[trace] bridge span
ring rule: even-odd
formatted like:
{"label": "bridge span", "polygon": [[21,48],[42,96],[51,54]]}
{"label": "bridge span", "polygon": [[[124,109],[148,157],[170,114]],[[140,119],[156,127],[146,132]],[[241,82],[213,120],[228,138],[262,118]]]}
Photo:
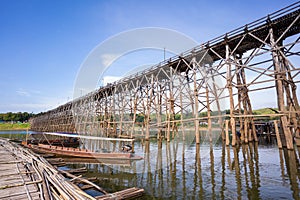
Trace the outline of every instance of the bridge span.
{"label": "bridge span", "polygon": [[[190,129],[195,130],[196,143],[200,142],[199,130],[201,125],[205,125],[210,133],[214,127],[219,126],[220,130],[226,129],[228,131],[222,131],[222,137],[225,141],[229,128],[232,133],[232,145],[236,145],[236,131],[241,132],[241,141],[246,142],[257,140],[256,133],[255,120],[267,117],[279,121],[279,131],[284,139],[288,149],[293,149],[293,137],[299,137],[300,113],[297,90],[300,80],[299,56],[300,10],[300,1],[289,6],[202,44],[177,56],[173,57],[147,69],[100,88],[88,94],[39,115],[31,120],[31,129],[35,131],[48,132],[75,132],[80,134],[98,136],[126,136],[132,138],[136,136],[138,130],[142,130],[145,139],[149,139],[151,130],[156,130],[158,139],[164,133],[169,142],[175,132]],[[258,102],[269,97],[265,95],[274,92],[278,107],[271,115],[253,115],[253,102]],[[224,113],[225,109],[229,109],[228,114]]]}

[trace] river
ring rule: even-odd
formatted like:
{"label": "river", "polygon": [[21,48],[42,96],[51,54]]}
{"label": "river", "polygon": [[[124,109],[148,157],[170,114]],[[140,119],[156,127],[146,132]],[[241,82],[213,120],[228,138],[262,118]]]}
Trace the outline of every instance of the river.
{"label": "river", "polygon": [[[225,146],[220,140],[216,140],[212,143],[203,143],[197,146],[193,140],[174,140],[169,143],[165,142],[164,140],[160,142],[155,139],[148,141],[137,141],[134,146],[136,154],[144,157],[144,159],[137,161],[117,163],[71,163],[66,166],[68,168],[86,167],[89,171],[83,175],[89,177],[98,177],[97,183],[107,191],[112,192],[131,187],[135,187],[144,188],[146,195],[141,199],[300,199],[299,189],[300,181],[299,152],[299,147],[293,151],[284,149],[280,150],[274,141],[265,142],[264,138],[261,138],[260,143],[252,143],[236,146],[238,147]],[[24,138],[24,132],[13,131],[15,132],[1,132],[0,135],[11,138]],[[92,194],[94,191],[87,191]]]}

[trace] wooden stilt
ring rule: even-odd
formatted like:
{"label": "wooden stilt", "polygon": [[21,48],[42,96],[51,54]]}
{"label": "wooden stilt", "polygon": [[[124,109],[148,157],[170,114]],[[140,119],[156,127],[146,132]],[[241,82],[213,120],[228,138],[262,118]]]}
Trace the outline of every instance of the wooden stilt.
{"label": "wooden stilt", "polygon": [[165,103],[166,107],[166,120],[167,130],[167,134],[166,132],[167,136],[166,138],[168,143],[169,141],[170,143],[170,115],[168,103],[168,98],[166,93],[165,95],[165,99],[166,99]]}
{"label": "wooden stilt", "polygon": [[236,144],[236,132],[235,123],[235,119],[233,118],[231,118],[230,122],[231,126],[232,136],[232,146],[235,146]]}
{"label": "wooden stilt", "polygon": [[136,92],[133,103],[133,106],[131,106],[135,109],[133,109],[133,113],[130,114],[133,115],[132,121],[133,121],[131,130],[130,137],[133,138],[133,135],[135,131],[136,119],[137,105],[137,101],[138,95],[137,97],[137,92]]}
{"label": "wooden stilt", "polygon": [[[161,125],[162,119],[161,120],[162,110],[162,95],[159,93],[157,96],[157,101],[156,105],[157,113],[156,111],[157,121],[157,126],[158,130],[157,137],[158,140],[161,139],[162,135],[162,123]],[[159,91],[161,91],[161,86],[159,86]]]}
{"label": "wooden stilt", "polygon": [[229,125],[229,121],[227,120],[225,120],[225,130],[226,142],[226,146],[229,146],[230,142],[229,137],[229,127],[228,129]]}
{"label": "wooden stilt", "polygon": [[277,120],[274,120],[274,124],[276,137],[278,146],[278,148],[282,149],[282,144],[281,139],[279,133],[278,125]]}
{"label": "wooden stilt", "polygon": [[232,134],[232,146],[235,146],[236,144],[236,126],[234,116],[234,103],[232,87],[232,78],[231,71],[230,54],[230,49],[228,44],[226,44],[226,53],[227,71],[227,87],[229,92],[230,106],[230,122]]}
{"label": "wooden stilt", "polygon": [[207,84],[206,87],[206,100],[207,112],[208,122],[207,120],[208,124],[208,133],[210,142],[212,142],[212,129],[211,114],[210,104],[209,97],[209,92]]}
{"label": "wooden stilt", "polygon": [[[274,66],[274,70],[276,71],[275,77],[276,79],[276,83],[277,99],[279,111],[284,112],[285,112],[284,95],[284,89],[282,79],[282,72],[280,64],[279,56],[276,49],[277,47],[277,43],[276,45],[275,40],[273,34],[273,30],[274,29],[270,28],[270,42],[273,49],[274,47],[274,50],[272,52]],[[293,148],[293,142],[292,135],[289,128],[288,127],[288,120],[286,115],[284,115],[280,117],[281,119],[282,128],[285,136],[287,147],[287,148],[292,150]]]}
{"label": "wooden stilt", "polygon": [[198,107],[199,102],[198,101],[198,97],[197,80],[196,67],[195,63],[193,67],[194,84],[194,103],[195,107],[194,109],[194,113],[195,121],[194,119],[195,126],[195,130],[196,144],[199,144],[200,142],[199,124]]}
{"label": "wooden stilt", "polygon": [[247,145],[248,141],[248,119],[245,119],[244,126],[244,131],[245,137],[244,141]]}
{"label": "wooden stilt", "polygon": [[[184,116],[183,109],[183,100],[182,93],[180,93],[180,109],[181,107],[180,115],[181,113],[180,119],[181,121],[180,122],[181,126],[182,136],[183,141],[185,141],[185,133],[183,121],[183,114]],[[180,78],[180,82],[182,83],[182,81]],[[181,85],[180,87],[182,87]]]}

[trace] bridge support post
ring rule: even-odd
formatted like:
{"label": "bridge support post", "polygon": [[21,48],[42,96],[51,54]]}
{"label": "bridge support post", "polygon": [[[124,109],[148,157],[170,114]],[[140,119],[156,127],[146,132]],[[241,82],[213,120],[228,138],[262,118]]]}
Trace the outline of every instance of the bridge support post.
{"label": "bridge support post", "polygon": [[232,146],[235,146],[236,144],[236,126],[234,116],[234,101],[233,97],[232,82],[231,68],[230,57],[230,49],[228,44],[226,44],[226,55],[227,73],[227,87],[229,92],[230,106],[230,120],[232,135]]}
{"label": "bridge support post", "polygon": [[194,89],[194,120],[195,130],[196,144],[198,144],[200,143],[200,139],[199,124],[199,117],[198,113],[199,107],[198,97],[197,80],[197,76],[196,69],[197,65],[195,64],[196,60],[195,59],[197,58],[192,58],[194,59],[193,66],[194,85],[193,87]]}
{"label": "bridge support post", "polygon": [[[275,82],[277,94],[277,100],[279,112],[285,114],[284,89],[283,80],[283,76],[285,73],[285,69],[282,69],[281,64],[282,66],[282,59],[280,59],[280,51],[275,40],[272,27],[269,31],[270,35],[270,45],[271,43],[273,61],[275,73]],[[283,132],[285,136],[287,148],[291,150],[293,149],[293,143],[292,134],[289,128],[288,127],[288,119],[286,115],[282,115],[280,118]]]}
{"label": "bridge support post", "polygon": [[157,125],[158,131],[157,135],[157,139],[160,140],[162,137],[162,123],[161,125],[162,119],[161,120],[162,114],[162,103],[161,86],[160,84],[157,88],[158,91],[156,96],[157,100],[156,103],[156,107],[157,113],[156,111]]}
{"label": "bridge support post", "polygon": [[133,133],[134,135],[135,129],[136,117],[137,105],[138,91],[136,91],[134,96],[133,99],[134,97],[133,105],[130,107],[133,107],[133,114],[131,111],[131,115],[133,115],[132,118],[132,126],[131,130],[130,137],[133,138]]}
{"label": "bridge support post", "polygon": [[228,127],[230,126],[228,126],[229,122],[228,120],[225,120],[225,134],[226,142],[226,146],[229,146],[230,142],[229,135]]}
{"label": "bridge support post", "polygon": [[[226,139],[226,137],[224,127],[222,116],[221,108],[220,104],[219,93],[221,93],[217,90],[220,89],[217,85],[215,78],[215,76],[211,70],[210,73],[211,74],[212,74],[211,78],[212,82],[212,93],[214,98],[216,102],[218,113],[218,123],[220,128],[222,132],[221,133],[222,140],[225,141]],[[211,67],[212,67],[211,63],[210,66]]]}
{"label": "bridge support post", "polygon": [[281,139],[279,133],[278,125],[277,120],[274,120],[274,124],[276,137],[277,141],[278,148],[282,149],[282,144]]}
{"label": "bridge support post", "polygon": [[182,88],[183,82],[182,84],[182,80],[180,77],[180,83],[179,88],[180,86],[180,91],[181,91],[179,95],[180,95],[180,110],[181,108],[180,114],[181,114],[180,118],[181,122],[179,123],[181,123],[182,137],[183,141],[185,141],[185,134],[183,120],[183,113],[184,115],[183,108],[183,101]]}
{"label": "bridge support post", "polygon": [[[235,55],[236,70],[236,74],[238,89],[237,87],[238,93],[238,109],[239,115],[241,115],[244,117],[239,117],[240,125],[241,141],[247,143],[253,141],[258,141],[257,139],[256,130],[253,117],[251,116],[253,115],[251,102],[248,93],[246,78],[244,67],[244,63],[242,61],[242,55],[238,54]],[[250,117],[246,116],[250,114]],[[243,114],[242,112],[243,109]]]}
{"label": "bridge support post", "polygon": [[211,114],[210,104],[209,97],[209,93],[208,84],[206,84],[206,99],[207,115],[208,130],[209,138],[210,142],[212,142],[212,129]]}

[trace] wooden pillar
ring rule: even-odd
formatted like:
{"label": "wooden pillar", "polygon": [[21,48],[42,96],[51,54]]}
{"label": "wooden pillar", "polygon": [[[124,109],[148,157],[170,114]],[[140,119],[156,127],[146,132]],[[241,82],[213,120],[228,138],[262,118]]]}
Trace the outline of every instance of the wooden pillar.
{"label": "wooden pillar", "polygon": [[[277,100],[279,112],[283,112],[283,114],[285,110],[284,95],[284,89],[282,79],[282,72],[280,64],[279,54],[278,55],[277,45],[275,41],[272,28],[270,28],[270,42],[272,49],[273,47],[272,54],[274,67],[275,73],[276,88],[277,94]],[[283,115],[280,117],[283,131],[285,136],[287,147],[288,149],[292,150],[293,148],[293,140],[292,135],[289,128],[288,127],[288,120],[286,115]]]}
{"label": "wooden pillar", "polygon": [[[194,103],[195,107],[194,111],[194,115],[195,121],[194,119],[195,127],[195,132],[196,140],[196,144],[199,144],[200,142],[199,124],[198,109],[199,104],[198,100],[198,96],[197,81],[196,67],[197,65],[193,63],[193,68],[194,84]],[[195,59],[194,57],[194,61],[195,63]]]}
{"label": "wooden pillar", "polygon": [[276,137],[278,146],[278,148],[282,149],[280,148],[282,148],[282,144],[281,139],[279,133],[278,125],[277,120],[274,120],[274,124]]}
{"label": "wooden pillar", "polygon": [[[238,109],[239,115],[242,115],[242,102],[244,102],[243,89],[244,86],[242,86],[241,78],[240,76],[242,68],[241,68],[239,64],[238,57],[239,56],[235,55],[235,62],[237,66],[236,67],[236,77],[237,81],[238,97]],[[245,138],[245,128],[244,124],[246,123],[245,121],[245,117],[239,117],[240,129],[240,139],[242,143],[244,142]],[[244,116],[246,113],[248,111],[244,108]],[[247,129],[246,130],[247,132]]]}
{"label": "wooden pillar", "polygon": [[[288,82],[284,82],[291,87],[288,87],[288,91],[289,89],[291,90],[289,94],[291,96],[289,97],[291,102],[289,112],[290,110],[290,116],[293,126],[290,126],[291,132],[296,136],[296,140],[298,138],[300,138],[300,124],[298,119],[300,118],[300,114],[299,113],[300,109],[298,99],[296,89],[297,91],[297,88],[294,82],[293,77],[291,73],[291,69],[290,68],[289,63],[286,58],[282,58],[284,59],[285,68],[287,71]],[[296,142],[297,145],[300,145],[300,144]]]}
{"label": "wooden pillar", "polygon": [[[213,89],[213,94],[217,105],[218,115],[218,122],[220,127],[222,131],[221,135],[224,142],[226,139],[223,123],[222,114],[220,105],[218,92],[215,79],[213,74],[213,76],[210,78],[212,79]],[[211,73],[212,75],[212,72]]]}
{"label": "wooden pillar", "polygon": [[[122,96],[124,97],[120,99],[120,95],[123,93],[119,93],[118,96],[118,103],[122,102],[121,107],[121,112],[119,112],[120,116],[119,129],[119,135],[118,134],[117,132],[117,135],[120,136],[121,134],[122,136],[123,127],[123,123],[125,108],[125,104],[126,104],[124,96]],[[127,132],[126,134],[128,134]],[[131,99],[130,100],[131,102]]]}
{"label": "wooden pillar", "polygon": [[242,105],[244,110],[244,114],[243,112],[244,117],[240,117],[241,136],[241,140],[246,143],[250,142],[254,139],[256,141],[257,141],[256,130],[254,122],[253,117],[248,117],[245,115],[251,115],[253,114],[252,109],[250,98],[248,94],[248,89],[246,85],[247,84],[246,80],[246,76],[243,62],[242,61],[242,55],[240,54],[236,54],[235,56],[235,60],[237,64],[237,68],[236,72],[238,88],[238,96],[239,114],[243,114],[241,112],[242,107],[240,106]]}
{"label": "wooden pillar", "polygon": [[116,101],[115,97],[116,99],[116,95],[114,91],[113,92],[111,98],[112,98],[111,109],[111,117],[110,117],[112,124],[112,133],[115,134],[116,134]]}
{"label": "wooden pillar", "polygon": [[184,115],[183,110],[183,104],[182,91],[183,93],[181,86],[182,88],[182,82],[181,80],[181,85],[179,86],[181,91],[180,92],[180,110],[181,108],[180,112],[181,116],[180,118],[181,122],[181,126],[182,134],[183,141],[185,141],[185,134],[183,120],[183,113]]}
{"label": "wooden pillar", "polygon": [[207,111],[207,115],[208,129],[209,139],[211,143],[212,141],[212,130],[211,115],[210,103],[209,98],[209,92],[208,85],[206,85],[206,99],[207,105],[206,103]]}
{"label": "wooden pillar", "polygon": [[253,119],[252,125],[252,129],[254,141],[257,142],[258,141],[257,134],[257,133],[254,120]]}
{"label": "wooden pillar", "polygon": [[151,80],[151,85],[150,83],[148,87],[147,85],[147,113],[145,117],[146,121],[145,120],[146,124],[146,134],[145,139],[148,140],[149,140],[150,136],[150,120],[151,108],[153,92],[154,81],[153,79],[153,75],[152,73]]}
{"label": "wooden pillar", "polygon": [[137,90],[134,97],[133,97],[134,99],[132,107],[133,107],[133,113],[132,113],[133,115],[132,122],[133,120],[132,125],[132,129],[130,135],[131,138],[133,138],[133,136],[135,129],[136,118],[137,106],[138,92]]}
{"label": "wooden pillar", "polygon": [[134,147],[134,140],[132,140],[131,143],[132,150],[131,151],[133,154],[135,152]]}
{"label": "wooden pillar", "polygon": [[235,119],[233,118],[231,118],[230,122],[232,134],[232,146],[235,146],[236,144],[236,134],[235,123]]}
{"label": "wooden pillar", "polygon": [[253,136],[252,138],[253,133],[252,128],[254,127],[250,126],[252,123],[250,123],[249,126],[249,130],[248,141],[251,142],[253,141]]}
{"label": "wooden pillar", "polygon": [[162,127],[161,129],[162,125],[161,123],[162,121],[161,117],[162,113],[162,100],[161,91],[162,93],[161,88],[160,84],[158,88],[157,86],[157,97],[156,95],[157,100],[156,104],[157,114],[156,112],[157,120],[157,126],[158,128],[157,139],[161,139]]}
{"label": "wooden pillar", "polygon": [[175,132],[177,132],[177,128],[175,120],[175,102],[173,90],[174,85],[173,80],[174,82],[173,75],[174,77],[173,70],[174,70],[171,66],[170,68],[170,75],[171,79],[170,80],[170,86],[169,90],[170,94],[170,118],[172,122],[172,137],[174,140],[175,136]]}
{"label": "wooden pillar", "polygon": [[226,146],[229,146],[230,142],[229,135],[229,129],[228,131],[229,127],[228,129],[229,123],[229,121],[227,120],[225,120],[225,132],[226,142]]}
{"label": "wooden pillar", "polygon": [[248,141],[248,119],[247,118],[243,119],[245,120],[244,125],[244,137],[245,135],[244,141],[247,145]]}
{"label": "wooden pillar", "polygon": [[227,72],[227,87],[229,92],[230,106],[230,122],[232,134],[232,146],[235,146],[236,144],[236,129],[234,115],[233,110],[234,112],[234,103],[232,87],[232,80],[231,69],[231,65],[229,61],[230,57],[230,50],[228,44],[226,44],[226,54]]}
{"label": "wooden pillar", "polygon": [[172,130],[171,128],[172,132],[172,139],[176,138],[175,137],[175,132],[177,129],[175,121],[175,112],[174,107],[175,109],[174,102],[175,101],[172,93],[170,96],[170,119],[172,122]]}
{"label": "wooden pillar", "polygon": [[170,115],[168,103],[168,97],[166,93],[165,94],[165,99],[166,113],[166,117],[167,133],[167,137],[166,135],[167,142],[170,142]]}

